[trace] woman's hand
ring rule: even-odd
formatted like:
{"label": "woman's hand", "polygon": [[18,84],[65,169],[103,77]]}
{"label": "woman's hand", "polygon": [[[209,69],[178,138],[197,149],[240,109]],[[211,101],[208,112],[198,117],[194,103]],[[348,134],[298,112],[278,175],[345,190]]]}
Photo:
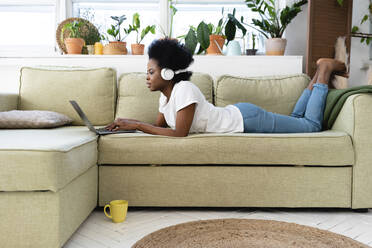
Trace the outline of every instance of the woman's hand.
{"label": "woman's hand", "polygon": [[123,118],[117,118],[113,123],[106,126],[105,129],[112,131],[127,130],[136,130],[138,126],[139,121],[132,120]]}

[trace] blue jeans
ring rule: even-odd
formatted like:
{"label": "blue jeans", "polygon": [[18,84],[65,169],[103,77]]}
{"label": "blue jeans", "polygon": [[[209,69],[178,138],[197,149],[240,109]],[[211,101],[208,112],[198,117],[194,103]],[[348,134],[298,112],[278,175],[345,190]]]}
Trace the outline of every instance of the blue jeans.
{"label": "blue jeans", "polygon": [[313,89],[314,90],[305,89],[297,102],[291,115],[290,116],[269,112],[251,103],[240,103],[234,104],[239,109],[242,114],[244,123],[244,133],[296,133],[317,132],[321,131],[324,111],[328,90],[328,86],[325,84],[315,83]]}

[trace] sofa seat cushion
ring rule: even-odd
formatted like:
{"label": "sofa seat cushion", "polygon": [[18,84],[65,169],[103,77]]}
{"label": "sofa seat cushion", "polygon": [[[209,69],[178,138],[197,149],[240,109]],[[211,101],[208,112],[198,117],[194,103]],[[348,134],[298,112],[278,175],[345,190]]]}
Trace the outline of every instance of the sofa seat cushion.
{"label": "sofa seat cushion", "polygon": [[71,126],[52,129],[36,129],[0,130],[0,191],[21,191],[50,190],[55,192],[62,188],[78,176],[82,174],[97,163],[97,136],[85,127]]}
{"label": "sofa seat cushion", "polygon": [[132,133],[101,136],[98,143],[99,157],[99,164],[217,164],[251,164],[316,165],[328,166],[351,165],[355,162],[352,141],[348,134],[340,131],[328,130],[323,132],[309,133],[278,134],[229,133],[215,134],[194,134],[181,138],[151,135],[143,133]]}

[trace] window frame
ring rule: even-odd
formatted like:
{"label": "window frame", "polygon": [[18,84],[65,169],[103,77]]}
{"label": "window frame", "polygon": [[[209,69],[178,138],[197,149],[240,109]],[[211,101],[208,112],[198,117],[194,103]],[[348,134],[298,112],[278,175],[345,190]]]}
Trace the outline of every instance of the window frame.
{"label": "window frame", "polygon": [[[15,6],[13,5],[26,6],[35,6],[46,5],[54,3],[55,7],[55,24],[54,22],[55,29],[59,26],[57,25],[66,19],[73,17],[73,9],[72,7],[74,2],[89,2],[89,0],[35,0],[31,1],[27,0],[1,0],[0,6],[8,5]],[[37,55],[54,56],[59,54],[58,44],[55,40],[54,47],[54,52],[47,52],[40,48],[33,51],[28,50],[27,46],[18,46],[18,49],[11,49],[10,47],[0,46],[0,57],[21,57]],[[158,0],[159,8],[159,22],[161,27],[165,30],[169,30],[170,24],[170,5],[169,0]],[[178,4],[183,3],[189,3],[218,4],[228,4],[241,2],[244,0],[225,0],[221,1],[213,0],[172,0],[173,2]],[[123,0],[109,0],[105,1],[101,0],[96,1],[111,2],[123,2]],[[281,5],[288,0],[275,0]],[[20,48],[22,51],[21,53],[19,50]]]}

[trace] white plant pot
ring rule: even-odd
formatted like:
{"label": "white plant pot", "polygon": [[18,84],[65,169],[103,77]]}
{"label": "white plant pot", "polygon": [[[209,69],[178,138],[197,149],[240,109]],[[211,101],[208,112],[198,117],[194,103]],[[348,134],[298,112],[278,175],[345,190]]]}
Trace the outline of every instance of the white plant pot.
{"label": "white plant pot", "polygon": [[87,45],[88,54],[91,55],[95,54],[94,53],[94,45]]}
{"label": "white plant pot", "polygon": [[282,38],[270,38],[272,39],[267,39],[265,42],[266,55],[284,55],[287,40]]}

